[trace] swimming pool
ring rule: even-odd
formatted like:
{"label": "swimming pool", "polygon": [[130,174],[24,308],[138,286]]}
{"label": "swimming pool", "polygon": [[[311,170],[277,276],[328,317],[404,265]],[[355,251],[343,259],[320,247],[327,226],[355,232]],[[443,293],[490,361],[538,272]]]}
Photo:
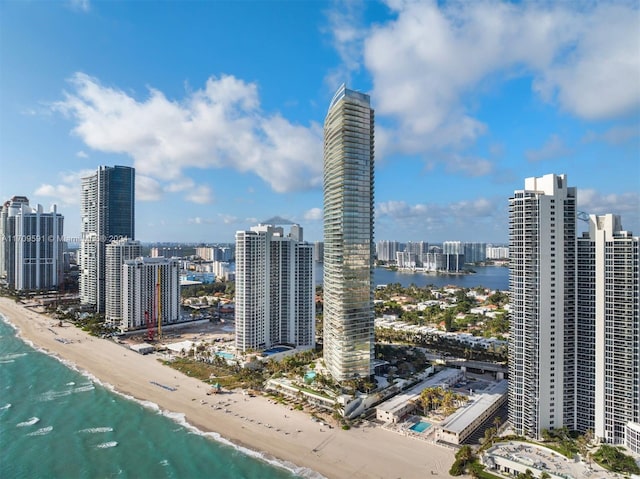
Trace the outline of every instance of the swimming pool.
{"label": "swimming pool", "polygon": [[309,371],[305,373],[304,378],[305,381],[310,383],[314,380],[316,376],[316,372],[314,371]]}
{"label": "swimming pool", "polygon": [[409,429],[419,433],[421,433],[431,427],[430,423],[424,421],[420,421],[415,424],[409,428]]}
{"label": "swimming pool", "polygon": [[279,353],[291,350],[293,349],[292,347],[284,346],[275,346],[267,350],[265,350],[261,353],[265,356],[268,356]]}
{"label": "swimming pool", "polygon": [[214,353],[218,356],[222,357],[226,359],[233,359],[235,358],[233,354],[227,352],[223,352],[219,351],[219,352]]}

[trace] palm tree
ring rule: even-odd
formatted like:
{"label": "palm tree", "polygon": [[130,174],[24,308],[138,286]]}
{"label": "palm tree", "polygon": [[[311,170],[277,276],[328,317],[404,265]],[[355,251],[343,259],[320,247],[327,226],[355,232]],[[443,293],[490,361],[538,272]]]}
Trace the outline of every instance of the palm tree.
{"label": "palm tree", "polygon": [[493,420],[493,425],[496,429],[497,432],[499,430],[502,423],[502,419],[498,416],[496,416]]}
{"label": "palm tree", "polygon": [[459,459],[461,462],[466,463],[472,460],[473,458],[473,451],[470,445],[464,445],[457,451],[455,455],[456,459]]}
{"label": "palm tree", "polygon": [[422,405],[423,409],[423,415],[426,415],[431,408],[434,397],[434,392],[433,388],[427,388],[422,391],[419,399]]}

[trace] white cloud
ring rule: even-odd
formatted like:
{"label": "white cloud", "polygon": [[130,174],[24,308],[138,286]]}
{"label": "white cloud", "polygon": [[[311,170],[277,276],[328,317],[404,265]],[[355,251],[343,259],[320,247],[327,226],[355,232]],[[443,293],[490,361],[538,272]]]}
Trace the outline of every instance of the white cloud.
{"label": "white cloud", "polygon": [[78,151],[76,154],[77,157],[85,159],[88,158],[88,154],[85,152],[81,150],[82,151]]}
{"label": "white cloud", "polygon": [[[490,199],[481,197],[474,200],[468,200],[445,204],[409,204],[403,201],[393,201],[383,202],[376,205],[376,231],[378,236],[383,230],[392,238],[405,238],[415,240],[443,241],[449,239],[453,239],[463,231],[467,232],[464,239],[469,241],[485,239],[494,237],[498,234],[502,235],[507,225],[507,205],[503,198],[494,198]],[[476,235],[471,238],[467,235],[470,230]]]}
{"label": "white cloud", "polygon": [[211,191],[209,187],[204,185],[200,185],[190,189],[186,197],[187,200],[198,204],[207,204],[212,202],[212,196]]}
{"label": "white cloud", "polygon": [[[605,194],[592,189],[579,189],[577,197],[578,201],[578,209],[589,214],[596,214],[600,215],[610,213],[621,215],[623,225],[634,223],[636,227],[640,218],[640,192],[629,192]],[[638,231],[634,229],[634,233],[638,234]]]}
{"label": "white cloud", "polygon": [[[150,89],[148,98],[139,101],[121,90],[103,85],[96,79],[82,73],[76,73],[71,80],[74,91],[66,94],[64,100],[53,105],[54,109],[71,117],[77,123],[72,131],[93,149],[104,152],[125,154],[133,158],[137,173],[169,183],[168,190],[176,190],[175,177],[184,182],[183,170],[190,168],[232,168],[242,172],[252,172],[262,178],[277,192],[286,192],[313,188],[321,183],[322,157],[322,128],[316,124],[305,126],[293,124],[278,115],[266,115],[260,109],[257,85],[245,82],[232,76],[210,77],[203,89],[187,92],[183,101],[170,101],[161,91]],[[196,197],[203,199],[203,189]]]}
{"label": "white cloud", "polygon": [[[221,219],[224,224],[236,224],[239,222],[239,218],[235,216],[226,214],[218,214],[219,218]],[[249,223],[254,224],[256,223],[255,220],[253,221],[249,221]]]}
{"label": "white cloud", "polygon": [[494,168],[494,164],[490,161],[482,158],[474,157],[466,157],[456,153],[448,155],[445,161],[447,171],[453,173],[462,173],[466,176],[478,177],[487,175],[493,172]]}
{"label": "white cloud", "polygon": [[403,201],[390,201],[377,204],[376,213],[378,217],[405,218],[421,219],[440,218],[463,219],[493,216],[499,210],[498,199],[491,200],[484,198],[479,198],[472,201],[461,201],[444,205],[432,204],[420,204],[410,205]]}
{"label": "white cloud", "polygon": [[136,200],[145,201],[159,201],[162,197],[162,188],[159,182],[148,176],[139,174],[136,170],[135,181],[136,182],[135,189],[135,196]]}
{"label": "white cloud", "polygon": [[588,132],[582,140],[587,143],[601,141],[613,145],[620,145],[637,138],[640,137],[640,125],[619,125],[610,128],[602,133],[597,133],[593,131]]}
{"label": "white cloud", "polygon": [[193,187],[195,183],[192,179],[188,178],[180,178],[169,183],[165,185],[164,190],[171,193],[184,191],[189,189]]}
{"label": "white cloud", "polygon": [[629,3],[602,2],[596,4],[594,8],[583,11],[574,11],[574,17],[568,25],[575,34],[563,47],[566,49],[564,57],[552,63],[542,75],[536,89],[546,98],[553,97],[566,110],[582,118],[589,119],[603,119],[625,114],[640,105],[640,44],[637,40],[640,15],[637,2]]}
{"label": "white cloud", "polygon": [[85,12],[85,13],[90,11],[90,1],[88,0],[69,0],[69,5],[73,10]]}
{"label": "white cloud", "polygon": [[61,184],[55,185],[47,184],[43,184],[38,187],[34,193],[34,195],[54,198],[58,203],[66,205],[77,203],[79,196],[79,190],[71,186]]}
{"label": "white cloud", "polygon": [[361,69],[363,43],[366,32],[363,23],[363,0],[353,0],[351,1],[335,1],[332,9],[327,12],[328,26],[328,32],[331,37],[331,41],[341,60],[341,64],[330,71],[325,79],[325,83],[334,91],[342,82],[350,83],[352,73]]}
{"label": "white cloud", "polygon": [[524,153],[528,161],[532,162],[556,159],[571,155],[573,151],[567,147],[561,137],[554,133],[541,148],[537,150],[528,150]]}
{"label": "white cloud", "polygon": [[34,195],[39,196],[50,197],[59,204],[66,205],[78,204],[80,199],[81,185],[81,179],[94,173],[92,170],[81,170],[72,172],[63,172],[58,175],[60,183],[56,184],[42,184],[35,190]]}
{"label": "white cloud", "polygon": [[304,219],[308,221],[314,221],[321,220],[323,217],[323,210],[320,208],[311,208],[311,209],[305,212],[303,216]]}
{"label": "white cloud", "polygon": [[396,18],[386,23],[374,26],[365,34],[364,63],[372,76],[374,105],[379,116],[391,118],[394,126],[383,134],[376,146],[383,156],[387,152],[425,154],[434,149],[463,148],[486,131],[486,127],[467,105],[476,93],[515,77],[532,77],[532,87],[543,99],[580,118],[594,120],[616,117],[637,109],[640,103],[640,43],[628,39],[636,38],[640,13],[637,2],[580,3],[576,2],[533,2],[515,3],[490,0],[479,2],[453,1],[449,2],[390,0],[388,4]]}

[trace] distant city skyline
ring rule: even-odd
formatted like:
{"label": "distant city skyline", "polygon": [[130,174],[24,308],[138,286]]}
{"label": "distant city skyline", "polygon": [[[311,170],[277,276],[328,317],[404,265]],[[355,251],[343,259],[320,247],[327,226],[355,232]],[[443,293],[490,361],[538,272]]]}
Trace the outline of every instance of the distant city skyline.
{"label": "distant city skyline", "polygon": [[0,2],[0,105],[0,198],[23,195],[46,209],[55,202],[65,218],[65,235],[76,238],[81,233],[80,179],[105,164],[136,167],[136,238],[143,242],[233,242],[235,233],[277,215],[304,226],[307,241],[322,240],[322,123],[332,95],[343,81],[369,96],[376,113],[375,240],[443,242],[449,240],[507,243],[509,214],[503,200],[519,187],[522,178],[564,171],[579,188],[577,210],[592,214],[614,213],[623,216],[626,229],[640,232],[640,45],[636,41],[640,5],[633,2],[430,2],[275,2],[115,2],[70,0],[58,2]]}

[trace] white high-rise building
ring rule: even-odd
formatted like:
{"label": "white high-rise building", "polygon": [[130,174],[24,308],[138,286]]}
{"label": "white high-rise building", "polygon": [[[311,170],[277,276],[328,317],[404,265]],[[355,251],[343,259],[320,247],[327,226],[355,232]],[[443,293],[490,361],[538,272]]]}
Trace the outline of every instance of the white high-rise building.
{"label": "white high-rise building", "polygon": [[580,339],[577,343],[577,429],[581,431],[591,429],[598,440],[612,444],[623,444],[629,432],[628,425],[640,421],[640,238],[623,230],[620,216],[610,214],[601,216],[589,215],[589,232],[578,239],[578,316],[577,334]]}
{"label": "white high-rise building", "polygon": [[2,246],[1,251],[3,258],[2,263],[8,286],[18,291],[30,291],[56,289],[62,282],[64,268],[63,255],[64,250],[63,229],[64,217],[58,213],[56,205],[51,206],[51,212],[44,212],[42,205],[38,204],[36,208],[29,207],[28,198],[19,196],[5,203],[0,218],[1,239]]}
{"label": "white high-rise building", "polygon": [[407,251],[402,252],[396,252],[396,264],[398,268],[403,269],[415,269],[417,261],[416,260],[416,256],[413,252]]}
{"label": "white high-rise building", "polygon": [[460,241],[444,241],[442,247],[442,252],[445,254],[464,254],[464,243]]}
{"label": "white high-rise building", "polygon": [[374,110],[370,107],[370,96],[348,89],[343,84],[332,98],[324,125],[324,165],[323,182],[324,204],[324,242],[325,246],[324,263],[323,353],[326,366],[335,380],[342,381],[357,378],[367,378],[373,374],[374,335],[373,280],[373,261],[375,254],[375,246],[373,241],[374,217]]}
{"label": "white high-rise building", "polygon": [[127,238],[123,238],[112,242],[106,245],[106,269],[105,273],[106,283],[106,300],[105,319],[110,324],[119,326],[122,320],[122,279],[123,273],[122,268],[125,261],[137,258],[142,255],[142,248],[139,241],[131,240]]}
{"label": "white high-rise building", "polygon": [[379,240],[376,245],[376,252],[378,261],[392,262],[396,261],[396,254],[399,250],[399,244],[397,241]]}
{"label": "white high-rise building", "polygon": [[[20,210],[22,205],[29,206],[29,201],[27,197],[23,196],[15,196],[5,202],[0,210],[0,277],[7,278],[7,270],[15,267],[15,258],[9,253],[11,245],[15,238],[10,229],[8,221],[10,209],[14,215]],[[14,224],[11,228],[16,229]]]}
{"label": "white high-rise building", "polygon": [[524,190],[517,190],[509,202],[510,301],[511,311],[509,339],[509,420],[516,433],[536,438],[540,437],[542,430],[565,426],[575,429],[575,399],[576,269],[576,188],[568,186],[566,176],[549,174],[538,178],[526,178]]}
{"label": "white high-rise building", "polygon": [[215,250],[213,247],[207,246],[197,246],[195,252],[196,256],[200,258],[205,261],[213,261],[214,259]]}
{"label": "white high-rise building", "polygon": [[178,259],[140,257],[133,260],[125,260],[122,270],[122,320],[120,328],[124,331],[146,328],[150,324],[154,330],[160,330],[162,326],[173,324],[181,321],[180,310],[180,265]]}
{"label": "white high-rise building", "polygon": [[303,241],[302,227],[292,224],[290,233],[285,236],[282,227],[271,225],[258,225],[247,231],[237,231],[236,236],[236,303],[235,308],[236,330],[236,347],[239,352],[263,350],[281,344],[291,345],[301,349],[312,349],[315,345],[315,288],[313,258],[313,245]]}
{"label": "white high-rise building", "polygon": [[81,213],[81,241],[79,253],[79,282],[81,303],[94,306],[97,312],[105,312],[106,300],[106,281],[105,277],[106,259],[106,244],[114,240],[125,238],[134,239],[135,211],[135,171],[132,167],[118,166],[102,166],[92,175],[82,179]]}
{"label": "white high-rise building", "polygon": [[487,245],[486,250],[486,259],[509,259],[509,248],[506,246],[499,246]]}

